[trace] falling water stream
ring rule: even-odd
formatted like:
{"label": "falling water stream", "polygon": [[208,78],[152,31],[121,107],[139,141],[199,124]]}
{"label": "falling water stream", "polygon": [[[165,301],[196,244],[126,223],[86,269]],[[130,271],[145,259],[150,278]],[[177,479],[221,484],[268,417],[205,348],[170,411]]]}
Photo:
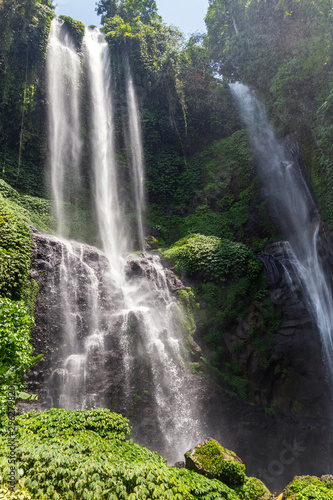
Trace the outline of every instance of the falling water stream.
{"label": "falling water stream", "polygon": [[49,125],[49,159],[51,167],[51,181],[55,215],[57,222],[57,233],[61,236],[66,236],[66,220],[64,208],[64,202],[69,202],[76,198],[81,188],[80,160],[82,143],[80,132],[80,114],[79,110],[81,65],[80,58],[73,42],[64,28],[64,23],[56,19],[51,25],[48,48],[47,61],[49,108]]}
{"label": "falling water stream", "polygon": [[135,197],[139,245],[141,249],[144,249],[143,215],[145,202],[144,193],[144,165],[142,145],[139,117],[133,81],[132,77],[130,73],[129,65],[127,62],[127,104],[129,115],[129,127],[131,147],[132,164],[133,176],[135,180]]}
{"label": "falling water stream", "polygon": [[[153,409],[164,442],[160,451],[169,461],[176,461],[199,437],[200,422],[190,390],[192,377],[185,369],[181,311],[169,291],[163,268],[158,257],[145,254],[129,256],[128,230],[119,198],[119,184],[115,148],[111,69],[108,46],[99,30],[87,28],[82,47],[82,56],[87,72],[90,97],[90,129],[91,167],[94,186],[94,200],[103,252],[87,249],[86,245],[61,239],[62,255],[58,282],[52,283],[53,291],[59,290],[64,318],[62,332],[62,346],[50,379],[49,392],[53,405],[74,409],[93,405],[106,406],[103,388],[109,383],[103,376],[107,359],[118,349],[122,357],[122,389],[126,401],[131,405],[138,382],[135,378],[134,371],[139,359],[143,365],[148,363],[153,383]],[[80,89],[77,79],[80,72],[80,60],[59,20],[53,20],[48,53],[48,76],[50,127],[50,161],[53,193],[59,236],[63,236],[62,226],[64,221],[65,181],[71,170],[79,171],[81,138],[79,112],[75,105],[75,125],[69,117],[74,112],[66,103],[67,96],[77,102]],[[133,190],[137,215],[137,229],[139,248],[144,249],[144,234],[142,220],[144,208],[144,192],[143,185],[144,167],[139,116],[133,81],[128,66],[125,85],[128,121],[128,136],[130,140]],[[135,265],[140,271],[138,276],[127,271]],[[75,71],[71,71],[68,60],[75,61]]]}
{"label": "falling water stream", "polygon": [[319,256],[320,238],[319,234],[320,224],[320,217],[313,198],[302,175],[299,166],[288,153],[281,141],[276,138],[273,128],[269,122],[265,109],[248,87],[240,83],[230,85],[232,93],[237,101],[241,117],[248,129],[251,142],[257,159],[259,170],[266,196],[275,215],[279,220],[288,240],[285,247],[296,274],[300,279],[306,294],[310,311],[318,326],[322,341],[324,355],[331,382],[333,379],[333,301],[331,283]]}

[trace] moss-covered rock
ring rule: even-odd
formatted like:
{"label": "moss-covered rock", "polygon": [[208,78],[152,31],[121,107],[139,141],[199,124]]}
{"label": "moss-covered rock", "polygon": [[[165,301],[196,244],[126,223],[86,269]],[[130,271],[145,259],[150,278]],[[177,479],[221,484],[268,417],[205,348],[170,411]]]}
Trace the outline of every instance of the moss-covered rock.
{"label": "moss-covered rock", "polygon": [[239,487],[235,488],[235,490],[241,500],[267,500],[271,499],[271,493],[261,480],[257,478],[251,477],[247,477],[244,483]]}
{"label": "moss-covered rock", "polygon": [[214,236],[206,236],[202,234],[192,234],[174,243],[172,247],[163,252],[163,256],[174,264],[177,272],[181,273],[185,272],[192,276],[196,276],[219,283],[223,283],[232,279],[239,279],[245,276],[251,281],[256,282],[261,274],[262,268],[261,264],[246,245],[226,239],[222,239]]}
{"label": "moss-covered rock", "polygon": [[145,238],[146,246],[148,250],[151,250],[159,248],[161,246],[157,238],[153,236],[150,235]]}
{"label": "moss-covered rock", "polygon": [[287,486],[283,492],[282,499],[285,500],[333,500],[333,476],[323,476],[320,478],[313,476],[296,476],[291,483]]}
{"label": "moss-covered rock", "polygon": [[75,20],[68,16],[62,15],[58,17],[63,20],[65,25],[75,42],[75,43],[79,49],[80,48],[82,43],[83,38],[85,33],[85,25],[80,21]]}
{"label": "moss-covered rock", "polygon": [[211,438],[209,438],[203,442],[199,444],[185,454],[186,464],[187,469],[196,471],[198,473],[212,479],[217,479],[229,486],[234,487],[239,486],[244,484],[246,480],[245,471],[245,466],[242,461],[234,452],[223,447],[216,441]]}

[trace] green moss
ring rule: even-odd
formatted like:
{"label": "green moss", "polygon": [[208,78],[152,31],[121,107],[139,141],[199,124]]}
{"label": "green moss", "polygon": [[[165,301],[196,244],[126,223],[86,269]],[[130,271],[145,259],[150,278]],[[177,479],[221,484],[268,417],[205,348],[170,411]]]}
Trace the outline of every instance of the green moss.
{"label": "green moss", "polygon": [[180,301],[184,315],[183,326],[188,333],[190,337],[194,334],[196,330],[196,326],[194,316],[198,306],[196,302],[196,297],[194,291],[190,288],[186,288],[188,289],[178,290],[178,297]]}
{"label": "green moss", "polygon": [[51,201],[46,199],[20,193],[4,181],[0,179],[0,192],[4,199],[6,200],[7,204],[17,216],[24,218],[38,229],[46,232],[50,232],[56,228],[56,222],[54,218],[51,214],[52,207],[51,206]]}
{"label": "green moss", "polygon": [[311,476],[296,476],[293,481],[285,489],[283,493],[283,498],[286,500],[333,500],[333,484],[331,480],[321,480],[317,477]]}
{"label": "green moss", "polygon": [[172,247],[163,252],[163,256],[174,264],[177,272],[181,273],[186,272],[192,276],[197,276],[210,281],[223,283],[229,279],[238,280],[245,276],[254,281],[260,276],[262,268],[261,264],[244,244],[231,241],[227,239],[223,239],[213,236],[207,236],[200,234],[192,234],[175,243]]}
{"label": "green moss", "polygon": [[294,413],[298,413],[302,412],[303,406],[302,408],[302,404],[299,401],[295,400],[294,402],[293,400],[292,408]]}
{"label": "green moss", "polygon": [[30,267],[31,255],[31,233],[27,224],[16,216],[14,212],[10,209],[10,204],[0,194],[0,296],[9,298],[13,300],[20,300],[26,283]]}
{"label": "green moss", "polygon": [[271,498],[271,494],[267,488],[262,482],[262,481],[256,478],[252,477],[247,477],[243,485],[235,489],[240,499],[241,500],[268,500]]}
{"label": "green moss", "polygon": [[22,298],[24,302],[30,316],[33,316],[35,307],[36,299],[39,289],[38,283],[34,280],[30,280],[32,281],[27,281],[23,291]]}
{"label": "green moss", "polygon": [[78,48],[80,48],[82,44],[82,42],[85,32],[85,25],[80,21],[75,20],[68,16],[62,15],[58,17],[63,20],[65,25],[70,33],[72,38],[75,42]]}
{"label": "green moss", "polygon": [[223,447],[216,441],[212,439],[210,439],[203,444],[196,446],[194,453],[190,455],[199,468],[203,470],[203,474],[209,477],[213,477],[232,487],[243,484],[245,480],[245,466],[235,453]]}

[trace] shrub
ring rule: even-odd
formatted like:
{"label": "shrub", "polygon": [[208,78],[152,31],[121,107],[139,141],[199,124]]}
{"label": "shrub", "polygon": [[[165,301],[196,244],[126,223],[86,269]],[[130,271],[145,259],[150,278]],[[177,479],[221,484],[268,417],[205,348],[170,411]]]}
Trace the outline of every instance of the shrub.
{"label": "shrub", "polygon": [[30,230],[26,223],[18,218],[10,208],[6,201],[0,194],[0,290],[0,296],[7,297],[13,300],[19,300],[26,284],[30,267],[31,253],[31,235]]}
{"label": "shrub", "polygon": [[[123,499],[131,500],[166,499],[179,500],[212,499],[239,500],[238,495],[230,488],[218,481],[205,478],[187,470],[169,467],[161,456],[129,441],[124,440],[124,435],[129,432],[128,421],[120,415],[113,414],[104,409],[95,409],[72,412],[54,409],[37,414],[23,414],[17,418],[20,435],[17,450],[17,485],[19,491],[23,488],[35,499],[73,499],[77,500],[102,499],[116,500]],[[6,457],[8,450],[5,439],[0,437],[0,445],[4,452],[4,457],[0,459],[0,487],[7,486],[8,463]]]}

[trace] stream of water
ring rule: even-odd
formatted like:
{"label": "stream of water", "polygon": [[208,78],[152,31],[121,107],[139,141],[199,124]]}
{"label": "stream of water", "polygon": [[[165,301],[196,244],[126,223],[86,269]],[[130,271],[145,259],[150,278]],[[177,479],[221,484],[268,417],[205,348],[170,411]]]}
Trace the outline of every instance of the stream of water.
{"label": "stream of water", "polygon": [[[163,268],[158,257],[145,255],[135,257],[128,255],[130,238],[119,195],[118,165],[116,159],[111,65],[108,45],[98,29],[87,29],[83,41],[81,59],[67,34],[62,22],[56,19],[52,23],[48,54],[48,69],[50,162],[53,196],[59,236],[66,236],[64,202],[68,200],[66,193],[66,181],[74,182],[80,170],[81,156],[81,128],[79,107],[80,93],[80,68],[83,59],[88,77],[90,104],[90,128],[91,168],[94,187],[94,200],[103,252],[92,254],[81,244],[61,239],[62,253],[58,283],[55,278],[51,288],[59,293],[64,318],[62,322],[62,344],[49,384],[49,393],[53,404],[71,409],[106,405],[104,387],[108,386],[110,358],[118,351],[122,356],[121,392],[128,407],[133,406],[133,399],[141,398],[136,392],[140,383],[134,378],[137,365],[146,367],[152,380],[152,409],[164,440],[160,452],[171,462],[181,458],[184,452],[200,438],[200,420],[190,389],[191,377],[185,368],[184,332],[182,328],[182,313],[169,291]],[[144,249],[143,215],[144,211],[144,163],[138,106],[133,79],[127,64],[125,87],[130,147],[132,191],[135,199],[139,251]],[[131,262],[134,267],[140,270],[138,276],[128,271]],[[114,378],[118,376],[114,367]],[[79,179],[75,189],[80,187]]]}
{"label": "stream of water", "polygon": [[322,260],[319,255],[320,239],[320,216],[313,198],[308,188],[298,164],[287,151],[283,143],[276,138],[273,127],[269,122],[265,108],[252,91],[247,86],[240,83],[230,85],[232,93],[236,100],[243,122],[247,126],[251,143],[256,157],[265,194],[268,200],[273,213],[278,219],[289,243],[286,247],[296,274],[300,279],[307,298],[309,308],[320,332],[323,348],[324,357],[331,382],[333,381],[333,307],[332,286],[328,274],[323,267]]}

